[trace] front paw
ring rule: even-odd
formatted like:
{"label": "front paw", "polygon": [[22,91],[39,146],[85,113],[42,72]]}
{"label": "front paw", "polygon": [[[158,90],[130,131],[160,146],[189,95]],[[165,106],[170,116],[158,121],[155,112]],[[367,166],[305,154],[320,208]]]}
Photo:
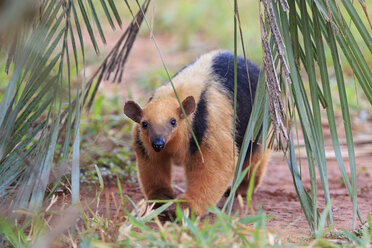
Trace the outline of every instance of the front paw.
{"label": "front paw", "polygon": [[[175,198],[172,191],[168,189],[160,189],[149,195],[148,198],[150,200],[156,201],[157,200],[172,200]],[[164,202],[159,202],[155,203],[153,208],[158,208],[164,204]]]}
{"label": "front paw", "polygon": [[172,222],[177,220],[177,210],[178,208],[188,217],[191,207],[190,206],[187,202],[182,202],[176,201],[178,202],[175,202],[169,207],[160,214],[159,217],[162,221],[172,221]]}
{"label": "front paw", "polygon": [[[186,194],[182,196],[178,199],[182,202],[179,203],[181,208],[183,211],[187,209],[189,210],[189,213],[197,216],[201,216],[205,214],[207,211],[206,207],[210,206],[203,201],[197,197],[194,197],[190,195]],[[176,206],[174,203],[173,208],[176,208]]]}

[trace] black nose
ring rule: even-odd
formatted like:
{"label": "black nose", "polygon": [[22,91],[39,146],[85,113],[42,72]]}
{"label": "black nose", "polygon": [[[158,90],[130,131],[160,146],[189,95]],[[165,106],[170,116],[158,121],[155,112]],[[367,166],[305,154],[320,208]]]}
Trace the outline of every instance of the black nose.
{"label": "black nose", "polygon": [[160,152],[164,147],[165,143],[164,139],[157,139],[153,141],[152,144],[153,149],[157,152]]}

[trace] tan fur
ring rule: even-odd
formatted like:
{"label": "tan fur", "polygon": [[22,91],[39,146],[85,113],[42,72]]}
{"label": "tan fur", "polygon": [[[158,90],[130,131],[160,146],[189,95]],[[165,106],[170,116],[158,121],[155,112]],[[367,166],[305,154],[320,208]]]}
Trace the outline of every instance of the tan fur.
{"label": "tan fur", "polygon": [[[204,164],[198,151],[191,155],[189,151],[190,132],[186,122],[178,112],[179,105],[170,83],[160,87],[156,90],[152,100],[142,110],[141,120],[147,122],[152,126],[145,130],[139,123],[135,125],[133,131],[133,146],[136,152],[140,183],[143,191],[147,198],[152,200],[173,198],[173,191],[171,185],[171,164],[179,164],[184,166],[187,184],[186,193],[179,198],[187,201],[182,207],[191,207],[197,216],[206,213],[205,207],[216,204],[230,184],[233,178],[237,156],[234,159],[233,150],[235,143],[232,137],[233,123],[233,112],[230,101],[215,79],[211,78],[210,73],[204,68],[209,68],[210,60],[220,51],[215,51],[202,56],[192,65],[186,68],[172,80],[181,101],[192,95],[198,104],[200,95],[204,88],[208,86],[207,97],[208,126],[201,147],[204,159]],[[256,176],[256,185],[258,185],[265,170],[268,154],[261,155],[261,151],[252,155],[252,163],[259,161]],[[151,143],[151,137],[159,133],[163,134],[166,139],[165,148],[160,152],[154,152]],[[145,157],[136,141],[138,130],[140,139],[147,153]],[[172,118],[176,119],[178,125],[171,129],[166,127]],[[187,116],[191,124],[195,112]],[[249,182],[249,175],[243,183]],[[251,162],[246,159],[245,166]]]}
{"label": "tan fur", "polygon": [[262,180],[262,178],[265,173],[268,161],[270,156],[271,150],[267,148],[265,150],[263,154],[262,152],[262,148],[263,147],[259,146],[256,151],[255,150],[251,156],[247,156],[244,162],[242,170],[246,168],[250,165],[251,165],[246,176],[241,183],[236,192],[236,194],[241,194],[239,195],[245,196],[247,193],[248,188],[251,177],[254,170],[256,167],[253,190],[256,191]]}

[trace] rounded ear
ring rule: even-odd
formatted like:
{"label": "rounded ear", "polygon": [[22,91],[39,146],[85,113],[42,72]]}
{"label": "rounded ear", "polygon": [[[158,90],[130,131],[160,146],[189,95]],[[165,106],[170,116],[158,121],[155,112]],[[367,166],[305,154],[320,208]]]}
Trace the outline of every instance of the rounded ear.
{"label": "rounded ear", "polygon": [[[182,105],[184,109],[187,116],[194,112],[196,108],[196,104],[195,100],[193,96],[188,96],[183,100]],[[180,107],[178,109],[180,116],[181,119],[185,118],[184,117],[184,115]]]}
{"label": "rounded ear", "polygon": [[132,101],[127,101],[124,106],[124,114],[128,117],[134,121],[138,123],[140,123],[140,122],[142,118],[142,110],[141,108],[136,102]]}

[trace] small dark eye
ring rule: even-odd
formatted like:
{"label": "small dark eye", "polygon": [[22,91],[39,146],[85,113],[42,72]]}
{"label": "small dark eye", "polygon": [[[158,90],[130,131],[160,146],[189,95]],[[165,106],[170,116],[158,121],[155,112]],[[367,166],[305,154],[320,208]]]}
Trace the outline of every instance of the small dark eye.
{"label": "small dark eye", "polygon": [[176,120],[174,119],[172,119],[170,123],[171,123],[172,126],[176,126]]}
{"label": "small dark eye", "polygon": [[142,125],[143,128],[147,128],[148,124],[148,123],[144,121],[143,120]]}

